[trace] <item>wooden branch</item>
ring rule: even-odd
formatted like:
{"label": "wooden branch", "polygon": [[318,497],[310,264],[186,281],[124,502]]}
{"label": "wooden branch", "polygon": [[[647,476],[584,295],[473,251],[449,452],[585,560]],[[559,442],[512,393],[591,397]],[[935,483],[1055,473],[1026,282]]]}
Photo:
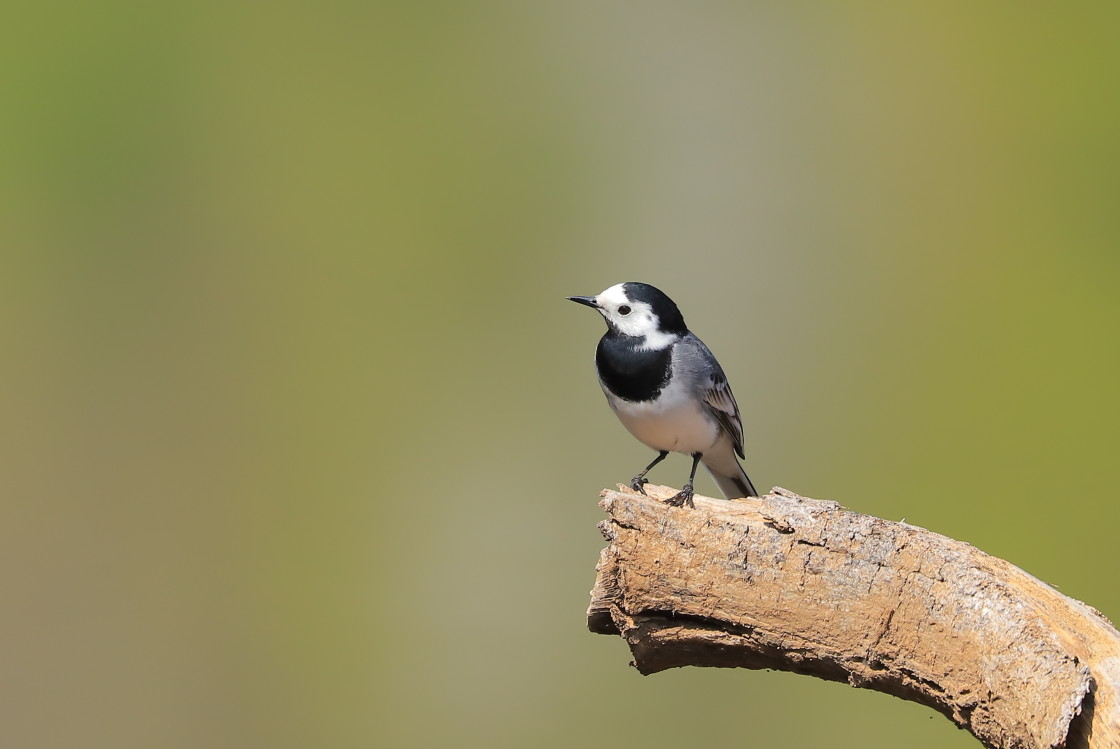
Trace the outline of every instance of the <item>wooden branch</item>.
{"label": "wooden branch", "polygon": [[621,634],[631,648],[635,667],[644,675],[683,665],[783,669],[880,691],[936,708],[990,748],[1060,747],[1120,749],[1120,633],[1094,608],[1065,596],[1007,562],[925,529],[846,511],[834,502],[807,499],[778,488],[765,497],[730,501],[696,497],[694,510],[668,507],[659,501],[677,490],[650,485],[648,497],[629,491],[604,491],[602,505],[610,517],[599,526],[610,544],[602,552],[588,616],[588,628],[601,634]]}

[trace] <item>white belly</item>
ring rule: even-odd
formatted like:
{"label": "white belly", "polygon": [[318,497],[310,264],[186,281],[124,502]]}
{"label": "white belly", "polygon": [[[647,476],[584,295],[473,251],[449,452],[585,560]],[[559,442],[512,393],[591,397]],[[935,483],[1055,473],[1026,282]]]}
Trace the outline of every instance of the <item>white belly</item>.
{"label": "white belly", "polygon": [[635,438],[654,450],[679,452],[689,454],[708,451],[720,437],[719,425],[699,408],[695,401],[685,400],[672,403],[672,399],[663,397],[653,403],[637,403],[622,401],[608,395],[608,400],[619,419]]}

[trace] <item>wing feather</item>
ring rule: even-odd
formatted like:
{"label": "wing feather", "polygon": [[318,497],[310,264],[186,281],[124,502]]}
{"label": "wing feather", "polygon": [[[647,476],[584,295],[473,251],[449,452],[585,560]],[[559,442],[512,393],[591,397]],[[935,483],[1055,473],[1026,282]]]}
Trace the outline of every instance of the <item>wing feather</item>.
{"label": "wing feather", "polygon": [[735,451],[740,457],[745,459],[743,442],[744,438],[740,412],[726,377],[717,364],[710,374],[710,384],[705,393],[705,400],[717,420],[723,428],[731,437]]}

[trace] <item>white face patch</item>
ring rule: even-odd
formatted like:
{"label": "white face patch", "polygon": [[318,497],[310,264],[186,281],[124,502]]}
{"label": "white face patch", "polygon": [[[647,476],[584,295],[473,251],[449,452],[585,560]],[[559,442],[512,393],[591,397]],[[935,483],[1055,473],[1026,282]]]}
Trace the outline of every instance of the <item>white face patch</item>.
{"label": "white face patch", "polygon": [[673,344],[679,337],[675,334],[661,331],[659,320],[648,303],[630,300],[627,296],[622,284],[617,284],[601,292],[595,299],[601,313],[615,329],[626,335],[645,338],[645,343],[639,348],[649,350],[660,350]]}

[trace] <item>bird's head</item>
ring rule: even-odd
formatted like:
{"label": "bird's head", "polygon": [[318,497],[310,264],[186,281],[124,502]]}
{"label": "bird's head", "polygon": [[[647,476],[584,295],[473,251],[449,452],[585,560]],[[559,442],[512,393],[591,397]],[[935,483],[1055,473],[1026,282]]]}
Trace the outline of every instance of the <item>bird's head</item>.
{"label": "bird's head", "polygon": [[682,315],[674,302],[660,290],[650,285],[636,282],[627,282],[612,286],[593,297],[567,297],[572,301],[597,309],[604,318],[611,332],[625,336],[645,339],[643,348],[660,349],[671,344],[680,336],[688,332]]}

